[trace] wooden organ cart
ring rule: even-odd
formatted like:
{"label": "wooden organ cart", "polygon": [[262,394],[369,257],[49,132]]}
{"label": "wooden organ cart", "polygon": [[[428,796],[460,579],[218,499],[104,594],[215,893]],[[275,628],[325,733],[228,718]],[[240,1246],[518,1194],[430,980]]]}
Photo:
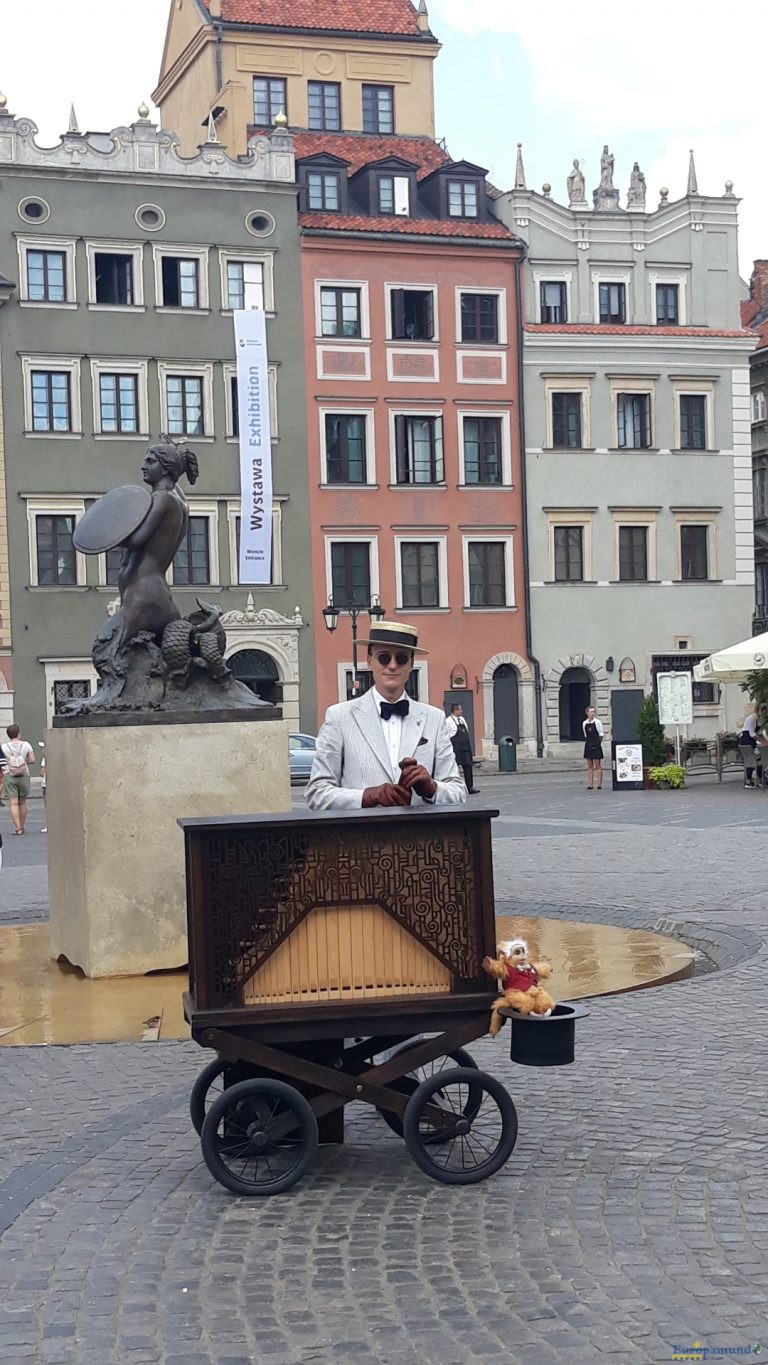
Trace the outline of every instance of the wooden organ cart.
{"label": "wooden organ cart", "polygon": [[190,986],[184,1007],[195,1041],[219,1054],[197,1078],[190,1108],[206,1163],[218,1182],[239,1194],[258,1195],[287,1191],[308,1169],[319,1142],[343,1142],[344,1105],[355,1100],[373,1105],[426,1174],[446,1183],[475,1183],[503,1166],[516,1143],[517,1119],[512,1099],[495,1078],[479,1071],[464,1046],[487,1032],[495,989],[481,962],[496,951],[490,821],[497,811],[444,806],[433,808],[331,812],[181,820],[186,845]]}

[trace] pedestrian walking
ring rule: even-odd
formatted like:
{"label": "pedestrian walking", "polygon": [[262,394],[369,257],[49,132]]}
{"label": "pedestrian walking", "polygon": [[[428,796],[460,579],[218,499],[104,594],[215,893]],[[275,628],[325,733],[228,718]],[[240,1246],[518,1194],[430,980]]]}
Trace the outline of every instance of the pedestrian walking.
{"label": "pedestrian walking", "polygon": [[19,836],[24,835],[30,786],[29,765],[35,763],[34,751],[31,745],[21,737],[20,727],[16,724],[12,724],[5,730],[9,741],[1,746],[7,766],[4,776],[4,794],[9,803],[14,835]]}
{"label": "pedestrian walking", "polygon": [[755,773],[757,764],[756,755],[758,723],[757,710],[757,704],[753,703],[748,710],[741,723],[738,744],[744,767],[744,788],[751,788],[755,786]]}
{"label": "pedestrian walking", "polygon": [[469,794],[475,794],[478,789],[474,786],[473,769],[473,756],[471,742],[468,727],[463,714],[463,706],[459,703],[453,703],[446,724],[458,766],[463,772],[466,787]]}
{"label": "pedestrian walking", "polygon": [[583,731],[585,740],[584,757],[587,763],[588,778],[587,783],[587,790],[593,790],[594,777],[597,779],[596,790],[602,790],[602,764],[603,758],[602,739],[605,731],[602,723],[596,716],[595,708],[591,706],[586,709],[586,718],[583,723]]}

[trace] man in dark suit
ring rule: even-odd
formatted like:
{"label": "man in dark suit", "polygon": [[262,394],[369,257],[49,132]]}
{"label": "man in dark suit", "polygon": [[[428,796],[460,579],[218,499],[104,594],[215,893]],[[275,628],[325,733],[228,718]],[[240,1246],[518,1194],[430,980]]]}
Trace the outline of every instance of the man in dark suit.
{"label": "man in dark suit", "polygon": [[451,707],[451,713],[447,720],[447,727],[458,766],[462,769],[468,793],[473,795],[477,790],[473,784],[473,755],[468,728],[463,715],[463,709],[461,703],[454,703]]}

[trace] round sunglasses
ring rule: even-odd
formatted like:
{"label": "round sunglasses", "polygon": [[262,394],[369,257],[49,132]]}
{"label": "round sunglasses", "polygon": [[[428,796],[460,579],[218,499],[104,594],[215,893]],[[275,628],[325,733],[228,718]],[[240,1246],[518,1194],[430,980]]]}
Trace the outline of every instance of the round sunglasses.
{"label": "round sunglasses", "polygon": [[[405,651],[398,651],[394,653],[395,661],[398,667],[402,667],[412,661],[412,653]],[[374,655],[378,663],[385,667],[389,665],[393,657],[392,651],[381,651]]]}

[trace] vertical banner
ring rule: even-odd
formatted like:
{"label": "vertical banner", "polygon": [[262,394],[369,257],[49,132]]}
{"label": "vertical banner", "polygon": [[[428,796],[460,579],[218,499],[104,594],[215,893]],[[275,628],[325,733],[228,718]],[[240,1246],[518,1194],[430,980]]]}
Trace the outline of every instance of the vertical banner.
{"label": "vertical banner", "polygon": [[239,581],[243,584],[269,584],[271,576],[272,520],[272,481],[268,362],[265,313],[261,308],[234,311],[236,351],[241,491]]}

